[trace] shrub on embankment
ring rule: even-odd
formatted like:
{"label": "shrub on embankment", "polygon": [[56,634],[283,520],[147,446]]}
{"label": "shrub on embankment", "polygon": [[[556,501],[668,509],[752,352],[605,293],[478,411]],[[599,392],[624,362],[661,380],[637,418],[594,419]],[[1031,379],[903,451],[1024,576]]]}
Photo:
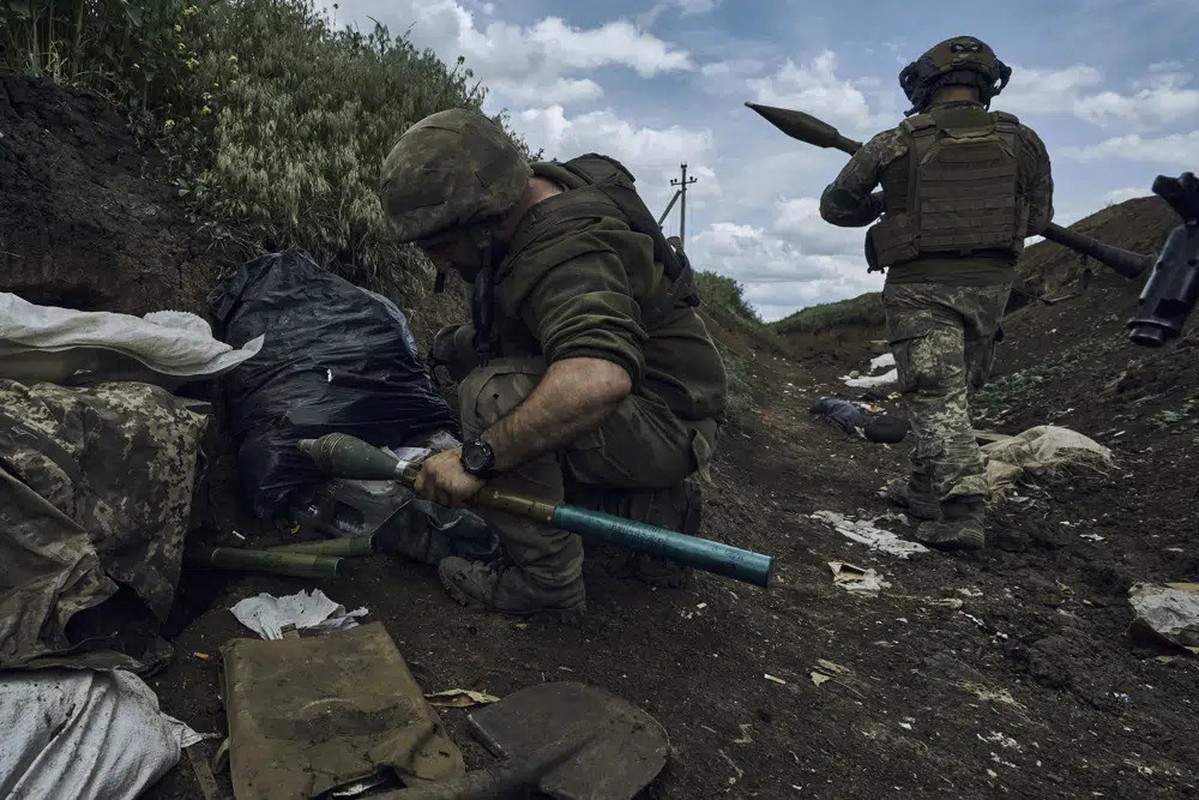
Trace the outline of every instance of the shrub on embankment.
{"label": "shrub on embankment", "polygon": [[428,282],[427,264],[408,248],[391,242],[376,195],[380,165],[401,131],[425,115],[449,107],[480,107],[487,93],[459,58],[450,67],[431,51],[420,51],[379,24],[370,32],[339,30],[308,0],[8,0],[0,5],[0,67],[99,90],[127,111],[133,130],[168,155],[172,180],[198,217],[219,236],[230,237],[252,249],[300,247],[347,278],[407,301],[415,300]]}

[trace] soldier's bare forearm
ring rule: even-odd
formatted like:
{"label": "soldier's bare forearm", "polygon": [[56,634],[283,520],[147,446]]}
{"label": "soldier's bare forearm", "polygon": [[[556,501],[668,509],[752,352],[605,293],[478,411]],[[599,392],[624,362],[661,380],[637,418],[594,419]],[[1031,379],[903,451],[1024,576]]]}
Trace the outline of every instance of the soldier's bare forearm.
{"label": "soldier's bare forearm", "polygon": [[559,449],[599,427],[631,391],[632,383],[627,370],[610,361],[593,358],[570,358],[552,363],[532,393],[519,405],[485,431],[482,436],[491,446],[495,454],[497,470],[506,470],[546,453]]}

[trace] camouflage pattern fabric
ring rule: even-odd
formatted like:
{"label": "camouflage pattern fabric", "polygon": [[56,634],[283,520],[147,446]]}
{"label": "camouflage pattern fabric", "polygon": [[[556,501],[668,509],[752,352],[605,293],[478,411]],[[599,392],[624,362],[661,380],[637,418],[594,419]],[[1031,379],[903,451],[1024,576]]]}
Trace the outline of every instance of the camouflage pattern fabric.
{"label": "camouflage pattern fabric", "polygon": [[[897,126],[875,135],[856,152],[833,181],[823,191],[820,202],[820,213],[825,220],[838,226],[859,227],[871,224],[884,211],[881,197],[870,194],[883,182],[886,169],[907,153],[907,140],[901,128]],[[1023,191],[1029,202],[1028,231],[1035,232],[1042,230],[1053,217],[1052,195],[1053,187],[1050,162],[1045,145],[1033,129],[1020,124],[1019,135],[1021,146],[1019,155],[1025,180]],[[930,112],[943,106],[933,105]],[[979,109],[982,105],[969,103]]]}
{"label": "camouflage pattern fabric", "polygon": [[[526,493],[553,502],[569,501],[694,533],[699,525],[685,517],[689,511],[684,480],[695,473],[706,474],[718,437],[718,424],[710,419],[689,424],[679,420],[664,403],[636,396],[627,397],[599,429],[559,452],[542,456],[490,480],[487,485],[499,490]],[[489,509],[478,510],[502,541],[507,557],[536,584],[544,588],[565,587],[580,577],[583,558],[582,542],[577,535]],[[473,438],[512,409],[533,391],[547,365],[540,358],[501,358],[473,371],[460,386],[459,397],[465,436]]]}
{"label": "camouflage pattern fabric", "polygon": [[[7,567],[0,585],[0,666],[48,665],[47,656],[79,651],[68,634],[68,625],[78,612],[95,607],[117,593],[118,584],[126,586],[159,622],[167,618],[179,578],[183,541],[190,520],[200,441],[209,418],[191,407],[198,405],[150,384],[122,382],[70,389],[50,384],[27,385],[0,379],[0,555]],[[88,666],[137,664],[138,658],[111,652],[105,657],[88,659]]]}
{"label": "camouflage pattern fabric", "polygon": [[930,481],[938,500],[989,495],[984,459],[976,442],[969,412],[968,393],[985,385],[993,364],[995,338],[1010,291],[1010,284],[978,287],[964,287],[933,283],[887,284],[883,293],[888,341],[896,362],[899,387],[916,442],[911,453],[911,470],[916,481]]}

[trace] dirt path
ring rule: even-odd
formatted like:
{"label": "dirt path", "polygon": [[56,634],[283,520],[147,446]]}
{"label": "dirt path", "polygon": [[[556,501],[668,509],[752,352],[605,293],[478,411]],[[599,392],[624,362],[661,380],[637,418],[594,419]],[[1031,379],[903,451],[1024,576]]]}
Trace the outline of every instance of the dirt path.
{"label": "dirt path", "polygon": [[[757,412],[725,435],[713,488],[706,495],[704,535],[776,555],[777,583],[768,591],[701,573],[686,590],[653,590],[620,574],[620,560],[613,553],[593,553],[587,564],[590,612],[579,628],[460,610],[446,598],[430,568],[380,558],[350,580],[317,584],[349,609],[364,604],[389,630],[427,692],[459,686],[503,694],[539,681],[577,680],[598,684],[646,708],[667,727],[674,749],[667,770],[646,796],[659,798],[935,796],[956,797],[1190,797],[1196,792],[1199,741],[1193,732],[1196,662],[1135,646],[1123,635],[1130,618],[1126,593],[1131,578],[1187,579],[1171,567],[1185,546],[1193,559],[1193,528],[1144,530],[1117,507],[1105,516],[1093,510],[1112,485],[1093,477],[999,509],[992,524],[993,546],[978,557],[922,554],[907,560],[871,552],[808,515],[823,509],[869,518],[891,511],[873,493],[903,462],[903,449],[860,442],[807,415],[811,400],[838,388],[790,362],[764,355],[753,368],[770,392],[759,396]],[[178,662],[151,681],[166,709],[203,731],[224,730],[214,663],[189,654],[212,653],[229,637],[245,635],[226,607],[257,592],[291,593],[312,582],[255,576],[230,582],[213,607],[177,638]],[[833,585],[829,561],[876,568],[889,584],[877,597],[855,596]],[[156,798],[200,797],[186,761],[149,796]],[[444,710],[443,717],[473,766],[488,758],[469,738],[463,710]],[[901,522],[887,518],[880,526],[902,531]]]}

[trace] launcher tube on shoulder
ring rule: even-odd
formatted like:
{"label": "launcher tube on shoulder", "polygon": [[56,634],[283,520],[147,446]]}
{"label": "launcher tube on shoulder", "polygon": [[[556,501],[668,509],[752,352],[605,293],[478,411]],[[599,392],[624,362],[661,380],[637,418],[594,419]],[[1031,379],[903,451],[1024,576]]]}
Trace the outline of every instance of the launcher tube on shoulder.
{"label": "launcher tube on shoulder", "polygon": [[[805,112],[747,102],[745,104],[790,137],[821,148],[833,148],[853,156],[864,144],[844,136],[835,127]],[[1105,244],[1093,238],[1050,222],[1040,231],[1029,231],[1029,235],[1038,234],[1048,240],[1094,258],[1125,278],[1136,278],[1153,264],[1153,258]]]}
{"label": "launcher tube on shoulder", "polygon": [[1187,172],[1175,179],[1160,174],[1155,180],[1151,190],[1169,203],[1182,218],[1182,222],[1171,231],[1139,298],[1137,315],[1128,322],[1130,341],[1142,346],[1160,347],[1169,339],[1178,337],[1187,319],[1199,300],[1199,181],[1192,172]]}

